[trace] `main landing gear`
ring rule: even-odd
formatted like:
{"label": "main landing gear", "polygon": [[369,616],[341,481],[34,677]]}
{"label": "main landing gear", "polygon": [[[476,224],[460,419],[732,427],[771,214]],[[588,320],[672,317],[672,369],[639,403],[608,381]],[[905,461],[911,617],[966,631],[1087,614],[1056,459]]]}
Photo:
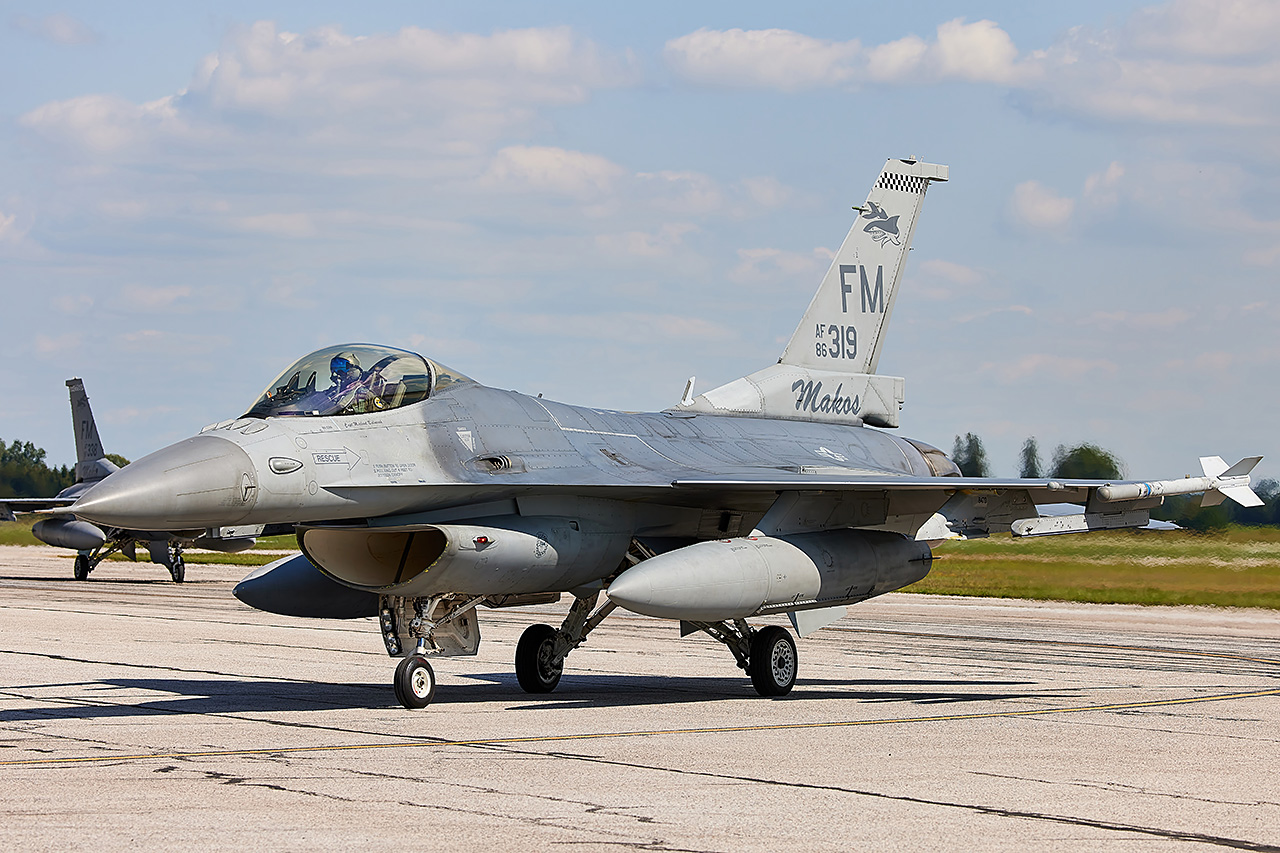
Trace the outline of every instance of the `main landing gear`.
{"label": "main landing gear", "polygon": [[682,636],[701,630],[728,647],[740,667],[747,672],[757,693],[765,697],[780,697],[788,694],[794,685],[798,670],[798,654],[794,640],[785,629],[774,625],[754,630],[742,619],[712,623],[702,622],[681,622]]}
{"label": "main landing gear", "polygon": [[587,597],[575,597],[574,602],[559,631],[546,624],[534,624],[524,631],[517,645],[515,664],[517,679],[521,687],[528,693],[540,694],[552,692],[560,681],[566,656],[585,641],[586,637],[618,606],[609,600],[592,614],[600,593],[596,592]]}
{"label": "main landing gear", "polygon": [[[382,596],[378,618],[388,653],[395,658],[404,655],[396,670],[393,682],[394,693],[401,706],[412,709],[425,708],[435,698],[436,680],[430,657],[476,654],[481,635],[475,608],[482,603],[490,607],[518,606],[552,603],[560,597],[558,593],[479,597],[448,595],[419,598]],[[515,657],[515,670],[519,686],[529,694],[548,694],[556,689],[562,676],[566,657],[618,606],[610,600],[596,607],[602,593],[578,594],[559,628],[544,624],[529,625],[518,641]],[[798,672],[798,653],[791,633],[776,625],[753,629],[742,619],[713,622],[681,622],[682,637],[701,630],[726,646],[749,677],[755,690],[763,697],[779,697],[790,693]]]}
{"label": "main landing gear", "polygon": [[151,554],[154,562],[158,562],[166,567],[175,583],[182,583],[185,578],[185,564],[181,548],[171,540],[167,542],[152,543]]}
{"label": "main landing gear", "polygon": [[[131,560],[136,560],[136,541],[132,539],[116,539],[106,541],[103,545],[91,551],[80,551],[74,561],[73,575],[76,580],[83,582],[100,563],[116,552],[122,553]],[[185,578],[185,565],[182,546],[173,540],[151,540],[146,543],[152,562],[165,567],[175,583],[182,583]]]}

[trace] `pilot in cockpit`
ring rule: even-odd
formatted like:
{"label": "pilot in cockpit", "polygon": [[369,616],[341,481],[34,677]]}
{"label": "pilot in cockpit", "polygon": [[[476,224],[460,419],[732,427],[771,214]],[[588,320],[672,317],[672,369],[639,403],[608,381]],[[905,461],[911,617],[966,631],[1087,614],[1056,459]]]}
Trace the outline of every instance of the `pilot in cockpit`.
{"label": "pilot in cockpit", "polygon": [[385,406],[379,393],[380,389],[372,386],[382,384],[379,371],[375,369],[366,374],[361,368],[358,358],[354,352],[342,352],[332,357],[330,364],[332,385],[327,392],[340,412],[349,413],[359,413],[382,410]]}

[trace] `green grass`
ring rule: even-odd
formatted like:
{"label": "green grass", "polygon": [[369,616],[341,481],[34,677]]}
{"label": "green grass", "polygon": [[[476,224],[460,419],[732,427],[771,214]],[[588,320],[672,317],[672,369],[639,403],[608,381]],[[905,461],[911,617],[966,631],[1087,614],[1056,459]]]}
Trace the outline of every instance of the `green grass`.
{"label": "green grass", "polygon": [[1240,606],[1280,609],[1280,529],[1236,527],[1212,536],[1185,532],[1128,532],[1015,539],[1007,535],[966,542],[947,543],[936,548],[936,560],[929,576],[906,591],[919,593],[1006,597],[1103,603]]}
{"label": "green grass", "polygon": [[30,528],[34,522],[32,518],[24,516],[15,522],[0,521],[0,545],[44,545],[31,532]]}

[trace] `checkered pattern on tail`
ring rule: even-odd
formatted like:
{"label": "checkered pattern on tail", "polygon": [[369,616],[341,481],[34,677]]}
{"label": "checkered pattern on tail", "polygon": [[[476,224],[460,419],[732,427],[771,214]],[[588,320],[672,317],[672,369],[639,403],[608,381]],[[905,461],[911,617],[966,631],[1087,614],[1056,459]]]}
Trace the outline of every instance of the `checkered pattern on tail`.
{"label": "checkered pattern on tail", "polygon": [[911,193],[922,193],[927,189],[928,180],[922,177],[905,175],[884,171],[880,176],[876,184],[877,188],[888,189]]}

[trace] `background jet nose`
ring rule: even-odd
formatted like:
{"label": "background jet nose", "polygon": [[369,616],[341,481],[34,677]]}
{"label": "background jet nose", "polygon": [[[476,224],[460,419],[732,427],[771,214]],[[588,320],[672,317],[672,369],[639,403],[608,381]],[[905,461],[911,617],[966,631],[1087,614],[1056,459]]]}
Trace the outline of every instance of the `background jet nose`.
{"label": "background jet nose", "polygon": [[116,472],[88,490],[71,509],[77,516],[104,525],[135,530],[175,530],[236,524],[249,513],[257,499],[257,473],[251,459],[238,444],[219,437],[204,435],[190,438],[149,455]]}

